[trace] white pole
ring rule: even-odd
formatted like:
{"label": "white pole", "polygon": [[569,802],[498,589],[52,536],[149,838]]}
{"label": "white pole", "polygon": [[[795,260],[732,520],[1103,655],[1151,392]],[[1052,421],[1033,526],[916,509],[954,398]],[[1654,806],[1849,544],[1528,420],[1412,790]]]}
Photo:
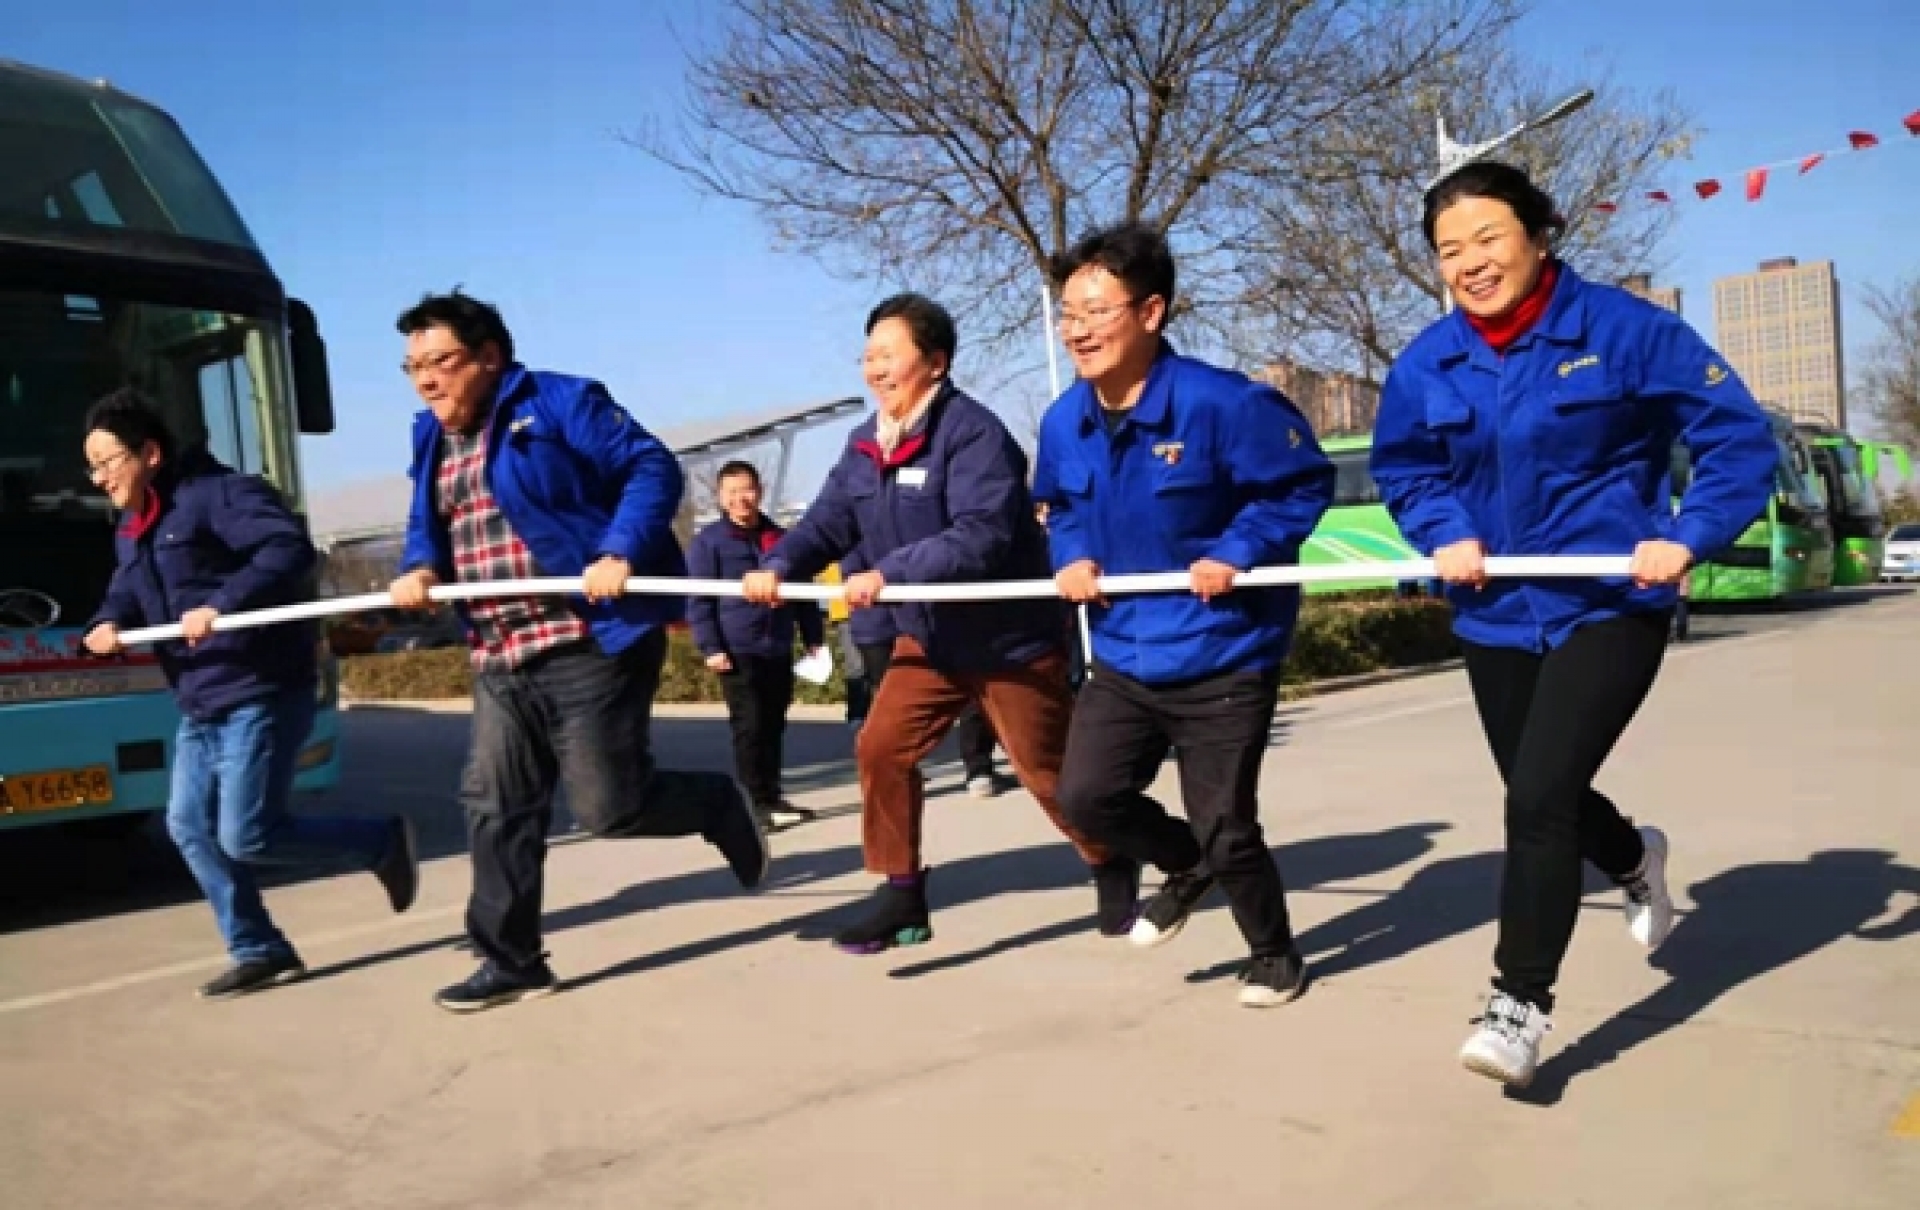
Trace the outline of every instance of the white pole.
{"label": "white pole", "polygon": [[1050,292],[1050,288],[1043,278],[1042,285],[1043,325],[1043,340],[1047,354],[1050,389],[1053,398],[1057,399],[1061,392],[1057,348],[1057,336],[1055,331]]}

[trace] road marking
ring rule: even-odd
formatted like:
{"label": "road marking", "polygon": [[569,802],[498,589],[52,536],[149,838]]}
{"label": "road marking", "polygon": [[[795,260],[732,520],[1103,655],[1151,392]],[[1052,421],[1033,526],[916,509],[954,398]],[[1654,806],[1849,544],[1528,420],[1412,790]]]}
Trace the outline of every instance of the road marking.
{"label": "road marking", "polygon": [[[0,1016],[59,1004],[206,971],[223,969],[231,964],[231,958],[222,956],[187,961],[136,972],[89,984],[0,1002]],[[316,949],[339,942],[390,931],[411,924],[444,920],[461,916],[466,909],[463,904],[439,908],[413,911],[381,921],[319,933],[301,939],[301,949]]]}
{"label": "road marking", "polygon": [[1920,1093],[1916,1093],[1909,1099],[1900,1115],[1896,1118],[1891,1127],[1891,1133],[1896,1137],[1920,1139]]}
{"label": "road marking", "polygon": [[[1325,730],[1340,730],[1360,727],[1433,712],[1471,703],[1473,699],[1470,693],[1350,718],[1338,718],[1325,724]],[[1712,640],[1704,645],[1670,649],[1666,657],[1667,663],[1705,653],[1720,652],[1737,646],[1784,637],[1793,632],[1786,630],[1774,630],[1722,640]]]}

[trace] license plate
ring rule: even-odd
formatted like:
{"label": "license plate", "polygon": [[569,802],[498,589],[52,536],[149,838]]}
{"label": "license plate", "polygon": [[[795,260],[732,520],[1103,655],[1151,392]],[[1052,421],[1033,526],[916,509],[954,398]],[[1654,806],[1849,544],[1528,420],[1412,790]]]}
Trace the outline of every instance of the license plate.
{"label": "license plate", "polygon": [[6,775],[0,778],[0,811],[10,814],[49,811],[111,803],[114,797],[113,783],[107,765],[97,765],[82,768]]}

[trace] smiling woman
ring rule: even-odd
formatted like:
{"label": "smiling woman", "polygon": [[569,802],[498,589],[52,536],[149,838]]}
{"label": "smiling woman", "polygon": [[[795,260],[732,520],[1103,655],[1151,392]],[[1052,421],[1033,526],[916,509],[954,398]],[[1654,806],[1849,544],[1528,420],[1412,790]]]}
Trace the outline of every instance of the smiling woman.
{"label": "smiling woman", "polygon": [[929,939],[931,930],[921,847],[924,789],[917,767],[973,703],[984,712],[1022,782],[1094,871],[1102,931],[1125,933],[1138,887],[1133,869],[1078,838],[1060,816],[1055,794],[1071,708],[1065,651],[1066,615],[1055,601],[1025,601],[887,604],[875,596],[889,583],[923,584],[1047,578],[1047,541],[1029,493],[1026,456],[995,414],[952,384],[949,375],[958,340],[952,316],[932,299],[908,293],[881,302],[868,317],[864,375],[879,405],[875,415],[853,431],[839,461],[806,514],[742,583],[746,599],[774,606],[782,580],[808,579],[849,556],[862,570],[847,579],[847,602],[856,611],[886,609],[896,638],[891,661],[857,742],[863,801],[863,843],[867,869],[887,877],[867,914],[834,939],[847,952],[867,954]]}
{"label": "smiling woman", "polygon": [[[1663,659],[1680,582],[1697,560],[1728,547],[1769,504],[1778,459],[1770,420],[1723,360],[1680,318],[1622,290],[1587,283],[1554,254],[1554,201],[1518,169],[1476,162],[1437,183],[1426,196],[1423,226],[1459,311],[1431,325],[1395,362],[1384,387],[1370,464],[1388,510],[1411,544],[1432,556],[1448,591],[1486,739],[1507,786],[1504,808],[1507,838],[1494,988],[1485,1017],[1459,1053],[1469,1070],[1520,1086],[1532,1079],[1581,898],[1581,862],[1589,860],[1621,888],[1629,936],[1648,950],[1660,944],[1673,920],[1664,874],[1668,840],[1655,828],[1636,828],[1591,783],[1651,688]],[[1614,555],[1633,551],[1630,578],[1560,583],[1486,578],[1486,555]],[[1676,444],[1686,448],[1689,479],[1674,510]]]}

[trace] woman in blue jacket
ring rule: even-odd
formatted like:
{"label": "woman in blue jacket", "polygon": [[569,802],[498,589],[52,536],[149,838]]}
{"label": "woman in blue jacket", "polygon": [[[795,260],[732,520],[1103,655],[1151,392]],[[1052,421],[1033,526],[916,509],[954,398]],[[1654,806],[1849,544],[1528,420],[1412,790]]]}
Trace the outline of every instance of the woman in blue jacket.
{"label": "woman in blue jacket", "polygon": [[[1666,839],[1656,828],[1637,828],[1591,783],[1653,685],[1669,637],[1677,586],[1695,562],[1730,544],[1765,508],[1778,456],[1767,417],[1726,363],[1680,318],[1620,289],[1584,282],[1551,248],[1558,224],[1552,199],[1515,167],[1476,162],[1436,183],[1425,199],[1423,227],[1458,310],[1426,329],[1394,364],[1383,391],[1371,463],[1385,501],[1409,542],[1432,555],[1454,611],[1472,691],[1492,754],[1505,783],[1506,850],[1492,996],[1460,1059],[1471,1070],[1515,1086],[1531,1081],[1553,1006],[1553,990],[1579,908],[1583,858],[1621,886],[1629,935],[1651,950],[1671,928]],[[1628,555],[1629,577],[1488,580],[1487,555]],[[1671,507],[1670,456],[1675,441],[1686,443],[1696,472],[1676,514]]]}

